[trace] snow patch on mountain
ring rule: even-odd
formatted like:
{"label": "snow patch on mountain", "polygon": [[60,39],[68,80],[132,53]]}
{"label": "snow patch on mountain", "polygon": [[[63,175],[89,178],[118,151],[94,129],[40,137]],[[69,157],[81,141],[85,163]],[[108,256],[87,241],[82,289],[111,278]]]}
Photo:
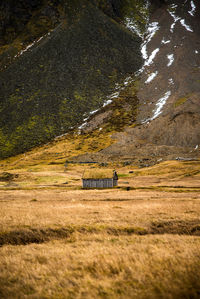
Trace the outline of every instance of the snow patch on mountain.
{"label": "snow patch on mountain", "polygon": [[161,42],[161,44],[166,44],[170,43],[170,40],[167,40],[165,41],[164,37]]}
{"label": "snow patch on mountain", "polygon": [[194,16],[195,10],[196,12],[196,7],[193,1],[190,2],[191,6],[191,10],[187,12],[192,16]]}
{"label": "snow patch on mountain", "polygon": [[150,75],[145,82],[147,84],[151,82],[158,74],[158,71],[155,72],[150,74]]}
{"label": "snow patch on mountain", "polygon": [[193,32],[193,31],[190,26],[186,24],[184,19],[181,19],[180,22],[183,27],[188,31]]}
{"label": "snow patch on mountain", "polygon": [[135,33],[142,38],[143,37],[142,33],[141,33],[139,28],[134,20],[135,19],[130,18],[126,18],[125,20],[125,24],[128,29]]}
{"label": "snow patch on mountain", "polygon": [[[151,65],[156,55],[159,51],[159,48],[156,48],[149,56],[147,50],[147,46],[150,42],[154,36],[156,32],[160,29],[158,22],[155,22],[149,23],[145,33],[142,33],[133,18],[126,18],[125,20],[125,24],[128,29],[135,33],[143,39],[143,42],[141,46],[141,53],[144,60],[144,63],[141,69],[140,69],[134,74],[137,76],[141,74],[144,70],[145,67]],[[149,5],[148,1],[147,3],[147,7]]]}
{"label": "snow patch on mountain", "polygon": [[149,120],[154,120],[156,118],[162,113],[162,109],[164,105],[165,105],[167,100],[170,96],[171,95],[171,91],[167,91],[163,97],[159,99],[157,103],[156,104],[156,110],[155,108],[154,113],[151,119]]}
{"label": "snow patch on mountain", "polygon": [[144,66],[148,66],[152,64],[156,55],[159,51],[161,49],[158,48],[154,50],[149,57],[147,61],[146,60]]}
{"label": "snow patch on mountain", "polygon": [[90,114],[91,115],[95,114],[99,109],[93,111],[91,111]]}
{"label": "snow patch on mountain", "polygon": [[[178,6],[174,4],[170,6],[168,10],[169,13],[174,20],[174,21],[171,26],[170,28],[170,32],[172,33],[174,32],[174,28],[177,22],[180,21],[181,25],[188,31],[193,32],[192,28],[187,24],[186,23],[184,19],[181,19],[181,17],[177,16],[175,13],[177,7]],[[193,14],[196,8],[193,2],[194,1],[191,1],[191,5],[192,9],[190,12],[191,12],[193,16]]]}
{"label": "snow patch on mountain", "polygon": [[16,58],[20,56],[26,52],[36,44],[38,43],[47,36],[51,35],[50,34],[50,32],[48,32],[48,33],[43,36],[42,36],[38,39],[33,42],[34,43],[29,44],[26,48],[22,50],[17,54],[13,57]]}
{"label": "snow patch on mountain", "polygon": [[93,111],[89,112],[89,116],[88,116],[83,119],[83,123],[78,127],[79,131],[77,132],[81,133],[81,130],[85,128],[88,123],[89,117],[95,114],[103,108],[101,107],[104,107],[112,103],[114,99],[119,97],[121,91],[125,89],[126,85],[127,86],[135,80],[130,76],[126,78],[125,79],[121,84],[117,83],[115,85],[114,91],[115,89],[115,91],[106,97],[107,99],[104,103],[100,108]]}
{"label": "snow patch on mountain", "polygon": [[170,85],[174,85],[174,82],[172,78],[171,78],[169,79],[168,80],[168,81]]}
{"label": "snow patch on mountain", "polygon": [[[20,51],[20,53],[18,53],[18,54],[13,57],[15,58],[20,56],[25,52],[29,50],[27,49],[29,49],[34,46],[34,45],[37,41],[35,41],[34,42],[28,45],[24,50]],[[38,41],[40,40],[42,39],[41,37]]]}
{"label": "snow patch on mountain", "polygon": [[168,55],[167,56],[167,57],[169,61],[167,65],[168,67],[171,66],[174,61],[174,54],[170,54]]}
{"label": "snow patch on mountain", "polygon": [[171,5],[169,9],[168,10],[169,13],[174,20],[174,21],[171,26],[170,28],[170,32],[173,33],[175,25],[177,22],[178,21],[181,19],[180,17],[176,16],[174,12],[177,7],[177,5],[173,5],[175,4]]}
{"label": "snow patch on mountain", "polygon": [[151,23],[150,23],[147,29],[147,32],[143,43],[141,48],[141,52],[144,59],[144,60],[148,60],[148,56],[149,58],[147,51],[147,46],[148,44],[152,39],[155,34],[159,29],[160,27],[158,26],[158,22],[153,22]]}
{"label": "snow patch on mountain", "polygon": [[166,103],[167,99],[170,97],[171,93],[171,91],[167,91],[164,95],[164,96],[159,99],[156,104],[156,109],[154,109],[153,114],[153,116],[152,117],[145,120],[141,122],[143,124],[148,123],[153,120],[157,118],[162,112],[163,107]]}
{"label": "snow patch on mountain", "polygon": [[126,86],[133,82],[135,80],[130,76],[128,77],[124,80],[123,85]]}

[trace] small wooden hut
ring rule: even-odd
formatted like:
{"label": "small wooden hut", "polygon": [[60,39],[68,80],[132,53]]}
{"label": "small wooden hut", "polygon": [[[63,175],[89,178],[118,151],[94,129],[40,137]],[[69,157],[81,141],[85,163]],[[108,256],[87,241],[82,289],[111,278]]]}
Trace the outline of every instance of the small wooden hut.
{"label": "small wooden hut", "polygon": [[117,174],[115,170],[105,169],[89,169],[91,170],[86,170],[83,174],[82,180],[83,184],[83,188],[111,188],[118,185],[118,178]]}

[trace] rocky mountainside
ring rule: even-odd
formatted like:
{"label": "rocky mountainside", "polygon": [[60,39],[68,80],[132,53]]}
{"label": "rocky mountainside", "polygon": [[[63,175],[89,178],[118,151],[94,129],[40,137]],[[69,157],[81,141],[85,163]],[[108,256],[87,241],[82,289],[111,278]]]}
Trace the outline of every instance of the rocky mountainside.
{"label": "rocky mountainside", "polygon": [[[0,156],[4,157],[21,152],[78,127],[81,134],[86,134],[93,131],[110,132],[117,142],[95,154],[80,156],[78,160],[107,160],[114,159],[133,160],[141,157],[155,162],[163,157],[172,158],[179,156],[198,157],[200,140],[200,54],[199,27],[200,9],[197,0],[151,1],[128,0],[124,1],[80,1],[43,1],[42,5],[35,1],[27,1],[31,6],[31,12],[18,31],[10,34],[10,39],[5,39],[5,34],[1,35],[1,54],[2,70],[0,74],[1,89],[0,118],[1,127],[0,134]],[[38,26],[36,37],[31,41],[32,33],[26,34],[29,44],[23,37],[28,31],[28,24],[35,24],[35,17],[44,14],[49,21],[47,26]],[[8,25],[4,22],[4,33],[6,29]]]}
{"label": "rocky mountainside", "polygon": [[137,120],[144,124],[143,128],[144,138],[155,143],[160,144],[183,146],[195,146],[199,144],[200,140],[200,132],[199,128],[200,120],[200,58],[200,39],[199,41],[200,29],[199,23],[200,17],[200,7],[196,1],[171,1],[170,3],[157,10],[153,15],[151,19],[150,28],[154,27],[155,33],[148,45],[148,51],[151,53],[156,53],[152,63],[148,66],[142,74],[141,79],[142,87],[138,94],[140,101],[140,109]]}
{"label": "rocky mountainside", "polygon": [[[139,86],[137,90],[138,107],[137,111],[136,120],[133,126],[128,126],[120,133],[112,136],[117,139],[117,143],[104,150],[97,154],[93,155],[93,159],[102,159],[104,155],[108,159],[120,157],[126,160],[132,160],[140,157],[154,162],[165,157],[169,159],[180,156],[185,157],[199,157],[200,131],[200,40],[199,42],[200,28],[199,24],[200,16],[200,7],[196,1],[167,1],[153,12],[147,26],[145,33],[140,33],[132,20],[128,20],[127,27],[132,31],[137,32],[142,37],[143,41],[141,48],[141,52],[144,59],[143,67],[138,72],[138,76]],[[95,116],[87,124],[85,128],[86,132],[95,122]],[[123,98],[124,90],[118,93]],[[97,122],[101,115],[96,116]],[[132,83],[127,84],[128,89]],[[86,159],[90,158],[86,154]],[[135,80],[130,78],[129,81]]]}

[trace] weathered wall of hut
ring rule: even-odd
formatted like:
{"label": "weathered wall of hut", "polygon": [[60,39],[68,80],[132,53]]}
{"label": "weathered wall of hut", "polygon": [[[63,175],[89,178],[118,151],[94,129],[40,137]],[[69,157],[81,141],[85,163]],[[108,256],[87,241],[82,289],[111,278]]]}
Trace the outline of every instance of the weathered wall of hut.
{"label": "weathered wall of hut", "polygon": [[83,188],[112,188],[114,186],[114,182],[113,179],[83,179]]}

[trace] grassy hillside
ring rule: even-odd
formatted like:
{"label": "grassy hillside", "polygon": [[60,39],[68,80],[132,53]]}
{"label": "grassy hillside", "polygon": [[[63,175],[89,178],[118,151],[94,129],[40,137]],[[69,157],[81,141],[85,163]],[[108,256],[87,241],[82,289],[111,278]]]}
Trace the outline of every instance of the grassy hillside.
{"label": "grassy hillside", "polygon": [[[199,298],[199,270],[200,220],[200,192],[199,185],[200,165],[199,161],[182,162],[170,160],[151,167],[140,169],[133,165],[124,167],[119,163],[110,163],[107,167],[116,169],[119,176],[119,186],[113,189],[97,190],[82,190],[81,185],[81,178],[85,169],[93,170],[97,165],[68,164],[66,169],[61,152],[65,150],[65,156],[73,155],[77,143],[64,142],[58,142],[19,156],[3,161],[0,167],[0,215],[1,219],[0,230],[0,290],[1,298],[75,298],[131,298]],[[14,175],[6,178],[5,171]]]}
{"label": "grassy hillside", "polygon": [[[142,62],[139,49],[140,39],[126,29],[116,20],[117,8],[114,13],[101,4],[99,9],[96,3],[84,1],[67,2],[57,7],[60,12],[59,24],[51,31],[53,25],[45,25],[49,33],[45,35],[43,23],[39,26],[38,14],[44,7],[36,7],[35,18],[32,16],[29,21],[23,25],[24,30],[15,38],[16,32],[8,45],[2,47],[3,54],[6,47],[12,48],[25,41],[26,29],[32,26],[37,30],[36,36],[32,31],[27,33],[27,40],[32,35],[32,41],[39,40],[26,51],[20,54],[21,46],[13,50],[18,56],[7,65],[3,63],[3,69],[0,74],[1,85],[0,118],[0,157],[5,157],[25,151],[39,144],[43,143],[81,123],[89,112],[99,108],[106,101],[106,96],[113,92],[116,82],[120,82],[139,68]],[[43,39],[38,40],[39,36]]]}
{"label": "grassy hillside", "polygon": [[[96,164],[69,163],[65,164],[66,160],[77,162],[76,156],[84,153],[100,151],[115,142],[111,136],[111,132],[106,133],[104,129],[83,135],[64,136],[50,143],[23,154],[3,160],[0,165],[0,215],[1,219],[0,230],[0,290],[1,298],[64,298],[148,298],[199,298],[199,270],[200,220],[200,190],[199,185],[200,161],[166,161],[153,166],[140,168],[135,165],[125,165],[120,161]],[[81,179],[86,168],[93,172],[94,168],[108,169],[116,169],[119,177],[118,187],[112,189],[96,190],[83,190]]]}

